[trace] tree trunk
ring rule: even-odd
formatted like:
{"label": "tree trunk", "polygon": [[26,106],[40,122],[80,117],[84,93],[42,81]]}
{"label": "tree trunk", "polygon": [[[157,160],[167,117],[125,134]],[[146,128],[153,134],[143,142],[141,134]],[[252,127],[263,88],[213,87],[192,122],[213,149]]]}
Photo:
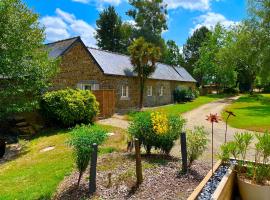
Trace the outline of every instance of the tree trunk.
{"label": "tree trunk", "polygon": [[144,86],[144,82],[143,77],[139,76],[141,77],[139,78],[140,80],[140,84],[139,82],[140,86],[140,94],[139,105],[139,109],[142,109],[143,107],[143,100]]}
{"label": "tree trunk", "polygon": [[4,138],[0,138],[0,157],[1,159],[4,155],[6,150],[6,142]]}

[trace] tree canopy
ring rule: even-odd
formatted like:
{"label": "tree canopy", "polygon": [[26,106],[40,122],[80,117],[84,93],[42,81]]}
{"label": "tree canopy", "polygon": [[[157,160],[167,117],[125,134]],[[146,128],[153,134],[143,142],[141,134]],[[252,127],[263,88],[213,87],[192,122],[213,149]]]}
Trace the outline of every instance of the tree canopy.
{"label": "tree canopy", "polygon": [[46,88],[50,79],[55,73],[57,69],[57,61],[50,59],[43,43],[45,38],[44,33],[44,29],[40,28],[40,25],[38,21],[38,15],[33,13],[19,0],[6,0],[0,2],[0,73],[0,97],[0,118],[6,116],[11,113],[25,111],[32,109],[41,92]]}
{"label": "tree canopy", "polygon": [[183,57],[177,44],[172,40],[168,40],[166,44],[166,49],[164,54],[163,57],[162,61],[167,64],[169,65],[176,66],[182,65],[184,61],[183,62]]}
{"label": "tree canopy", "polygon": [[162,49],[165,47],[165,43],[162,37],[161,36],[162,32],[168,29],[167,24],[167,12],[166,5],[163,4],[163,0],[129,0],[130,5],[134,7],[128,11],[127,15],[133,18],[136,24],[135,35],[136,38],[143,37],[146,41],[151,43],[154,44]]}

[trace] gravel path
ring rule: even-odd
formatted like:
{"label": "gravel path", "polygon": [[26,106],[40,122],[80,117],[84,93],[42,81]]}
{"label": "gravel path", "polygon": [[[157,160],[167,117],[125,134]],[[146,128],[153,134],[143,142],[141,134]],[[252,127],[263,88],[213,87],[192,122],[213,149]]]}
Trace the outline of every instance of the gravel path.
{"label": "gravel path", "polygon": [[[217,113],[221,117],[221,113],[225,107],[233,102],[239,98],[239,96],[236,97],[233,97],[219,100],[211,103],[206,104],[198,108],[183,114],[183,116],[187,121],[186,128],[189,129],[193,129],[194,126],[204,126],[207,131],[209,134],[209,139],[211,139],[211,123],[207,121],[206,120],[206,116],[210,114],[210,113],[215,114]],[[225,128],[226,126],[224,121],[220,121],[219,123],[215,123],[214,126],[214,152],[216,153],[219,149],[220,145],[224,143]],[[229,141],[233,139],[235,133],[240,132],[246,132],[246,130],[234,128],[228,126],[227,137],[227,141]],[[178,141],[172,150],[172,155],[179,157],[180,155],[179,148],[180,150],[179,142],[180,141]],[[208,148],[207,152],[206,159],[210,159],[210,155],[208,154],[211,150],[210,149],[211,142],[209,142]]]}

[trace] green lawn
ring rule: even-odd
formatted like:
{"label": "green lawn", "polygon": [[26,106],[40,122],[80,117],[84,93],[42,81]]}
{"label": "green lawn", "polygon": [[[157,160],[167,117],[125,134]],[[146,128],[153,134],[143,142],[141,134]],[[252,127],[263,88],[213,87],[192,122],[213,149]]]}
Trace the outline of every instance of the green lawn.
{"label": "green lawn", "polygon": [[[20,200],[43,199],[50,199],[59,184],[65,176],[70,174],[74,168],[71,150],[66,143],[66,142],[69,137],[69,131],[56,131],[48,135],[44,135],[32,140],[26,144],[25,151],[16,159],[0,165],[0,200],[12,200],[16,199]],[[101,153],[108,153],[117,150],[123,149],[125,144],[125,132],[120,129],[107,126],[103,126],[110,132],[115,132],[115,135],[111,137],[101,149]],[[54,146],[56,149],[46,152],[40,152],[40,150],[49,146]]]}
{"label": "green lawn", "polygon": [[[229,125],[233,127],[250,130],[255,131],[262,131],[269,130],[270,132],[270,94],[266,94],[262,95],[257,95],[253,96],[247,95],[240,97],[239,99],[229,106],[224,109],[227,110],[232,111],[235,113],[236,117],[231,117],[229,120]],[[223,113],[223,117],[225,120],[226,116],[226,114],[224,111]]]}
{"label": "green lawn", "polygon": [[[201,96],[191,102],[182,103],[178,104],[174,104],[162,106],[154,108],[152,108],[146,109],[149,111],[156,111],[165,113],[170,114],[181,114],[194,109],[200,106],[217,100],[223,98],[228,97],[228,95],[216,95],[212,94],[214,95]],[[128,115],[127,119],[130,120],[131,120],[133,115],[137,113],[135,112],[130,112]]]}

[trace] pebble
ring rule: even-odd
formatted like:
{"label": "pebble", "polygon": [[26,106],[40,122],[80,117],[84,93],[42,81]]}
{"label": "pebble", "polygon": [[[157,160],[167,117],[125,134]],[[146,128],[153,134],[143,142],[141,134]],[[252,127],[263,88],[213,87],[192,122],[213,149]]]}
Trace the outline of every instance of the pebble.
{"label": "pebble", "polygon": [[214,174],[213,177],[211,177],[202,190],[202,191],[198,197],[197,199],[200,200],[210,200],[212,196],[212,195],[215,191],[223,177],[227,172],[230,166],[226,165],[223,165],[219,167]]}

